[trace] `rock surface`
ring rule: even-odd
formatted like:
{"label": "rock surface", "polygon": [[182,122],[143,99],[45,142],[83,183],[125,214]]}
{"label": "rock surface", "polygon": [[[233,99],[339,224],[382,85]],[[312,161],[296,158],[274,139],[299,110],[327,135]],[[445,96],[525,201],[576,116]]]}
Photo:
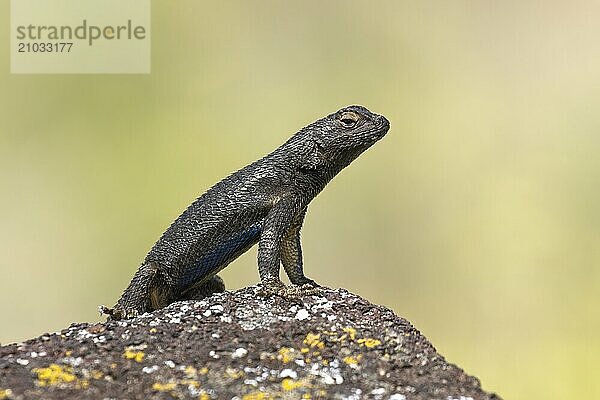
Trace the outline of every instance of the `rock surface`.
{"label": "rock surface", "polygon": [[412,325],[386,308],[375,305],[343,289],[326,289],[320,296],[307,296],[301,306],[275,297],[266,299],[256,295],[258,287],[251,287],[232,292],[220,293],[202,301],[179,302],[132,320],[99,324],[74,324],[61,332],[46,334],[23,343],[0,347],[0,399],[58,399],[75,398],[98,399],[137,399],[158,398],[233,399],[247,400],[284,398],[295,399],[434,399],[455,400],[500,399],[495,395],[484,392],[476,378],[467,375],[458,367],[447,362]]}

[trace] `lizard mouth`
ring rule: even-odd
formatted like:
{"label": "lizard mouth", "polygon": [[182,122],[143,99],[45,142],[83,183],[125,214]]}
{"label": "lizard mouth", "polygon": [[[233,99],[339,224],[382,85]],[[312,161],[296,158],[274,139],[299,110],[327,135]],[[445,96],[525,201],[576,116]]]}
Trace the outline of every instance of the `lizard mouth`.
{"label": "lizard mouth", "polygon": [[385,131],[386,132],[388,131],[390,127],[390,123],[388,119],[381,115],[379,115],[377,121],[378,119],[378,124],[381,130]]}
{"label": "lizard mouth", "polygon": [[388,131],[390,127],[390,122],[384,116],[380,115],[379,114],[375,120],[376,128],[372,133],[372,137],[373,135],[374,142],[379,140],[384,136],[385,136]]}

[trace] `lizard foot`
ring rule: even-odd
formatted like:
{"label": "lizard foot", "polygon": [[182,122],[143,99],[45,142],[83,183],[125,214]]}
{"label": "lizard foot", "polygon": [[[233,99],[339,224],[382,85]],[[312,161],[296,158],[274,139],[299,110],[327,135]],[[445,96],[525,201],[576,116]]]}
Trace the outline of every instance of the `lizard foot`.
{"label": "lizard foot", "polygon": [[322,292],[322,288],[313,281],[300,285],[294,284],[284,287],[284,297],[288,296],[297,297],[307,296],[312,295],[316,295]]}
{"label": "lizard foot", "polygon": [[318,283],[311,279],[304,276],[299,279],[293,280],[292,282],[294,286],[304,287],[311,288],[318,288],[322,287]]}
{"label": "lizard foot", "polygon": [[263,283],[263,288],[259,291],[259,295],[266,297],[277,296],[296,304],[303,305],[302,298],[303,296],[319,294],[321,289],[312,279],[311,282],[300,285],[294,284],[287,286],[280,282],[273,282]]}

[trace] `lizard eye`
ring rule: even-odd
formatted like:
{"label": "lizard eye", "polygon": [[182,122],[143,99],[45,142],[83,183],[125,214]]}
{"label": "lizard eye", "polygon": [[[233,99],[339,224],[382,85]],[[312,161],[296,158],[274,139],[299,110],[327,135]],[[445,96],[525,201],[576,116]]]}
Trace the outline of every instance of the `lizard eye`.
{"label": "lizard eye", "polygon": [[355,112],[347,111],[348,112],[344,112],[340,115],[339,120],[344,127],[351,128],[355,126],[359,119],[359,117]]}

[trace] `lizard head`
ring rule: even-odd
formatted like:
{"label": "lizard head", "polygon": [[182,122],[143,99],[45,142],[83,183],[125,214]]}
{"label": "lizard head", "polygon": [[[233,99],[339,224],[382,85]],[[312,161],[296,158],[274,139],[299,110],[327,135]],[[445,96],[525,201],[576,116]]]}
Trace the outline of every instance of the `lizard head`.
{"label": "lizard head", "polygon": [[328,124],[332,129],[325,131],[324,137],[329,144],[337,148],[355,149],[360,148],[364,150],[372,145],[383,137],[389,129],[390,125],[389,121],[383,116],[371,112],[363,106],[353,105],[341,109],[335,113],[330,115],[326,119]]}
{"label": "lizard head", "polygon": [[313,123],[308,131],[312,143],[303,167],[309,169],[318,169],[322,166],[331,167],[338,170],[345,167],[367,149],[379,140],[388,132],[390,125],[389,121],[383,116],[371,112],[363,106],[353,105],[341,109]]}

